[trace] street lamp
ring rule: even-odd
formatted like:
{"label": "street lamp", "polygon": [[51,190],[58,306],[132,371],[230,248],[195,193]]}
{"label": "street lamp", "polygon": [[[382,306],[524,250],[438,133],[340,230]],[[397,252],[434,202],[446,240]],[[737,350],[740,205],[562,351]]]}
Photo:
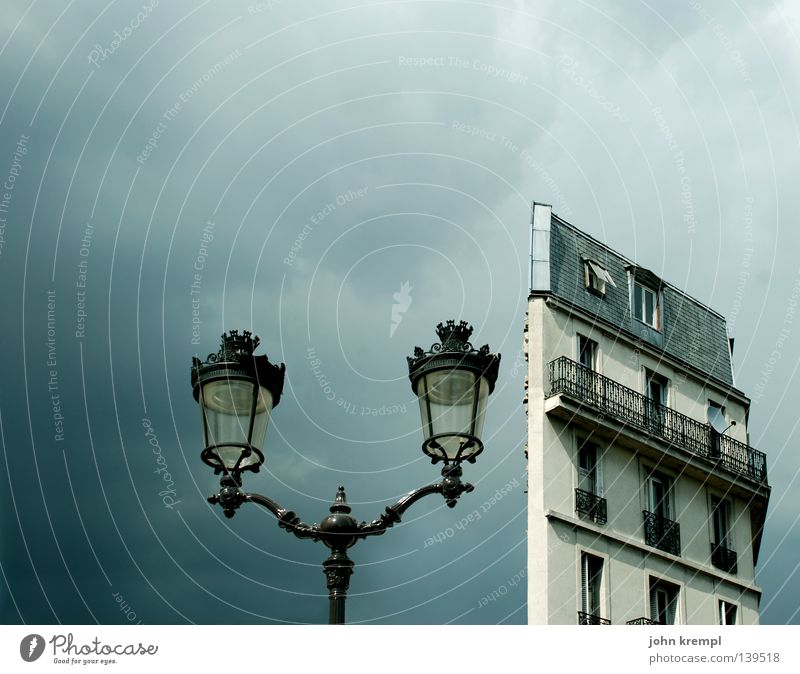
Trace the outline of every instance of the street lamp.
{"label": "street lamp", "polygon": [[424,436],[423,452],[432,458],[432,462],[458,463],[464,460],[473,463],[483,449],[481,435],[488,396],[493,390],[498,374],[499,356],[490,355],[488,344],[475,351],[468,340],[473,329],[464,322],[449,321],[444,325],[440,324],[436,331],[442,343],[433,345],[429,353],[418,347],[408,361],[413,392],[418,396]]}
{"label": "street lamp", "polygon": [[443,462],[442,481],[413,490],[371,522],[359,522],[352,517],[343,486],[339,487],[329,514],[318,524],[304,524],[294,512],[285,509],[266,496],[242,491],[244,471],[258,472],[264,461],[264,442],[270,415],[281,399],[286,366],[272,364],[265,355],[253,355],[260,341],[249,332],[231,331],[223,336],[220,350],[203,361],[193,357],[191,378],[194,396],[200,406],[204,447],[200,459],[221,475],[220,492],[208,498],[209,502],[220,505],[226,517],[233,517],[242,503],[251,502],[263,506],[277,518],[278,525],[298,537],[323,542],[332,552],[323,564],[329,592],[329,624],[344,624],[346,595],[354,565],[346,553],[358,540],[383,533],[399,521],[406,510],[417,501],[430,494],[442,494],[448,507],[454,507],[461,494],[474,490],[472,485],[461,482],[463,460],[472,463],[483,449],[481,435],[488,397],[493,390],[498,374],[500,354],[490,354],[488,344],[477,350],[468,341],[473,329],[464,322],[449,321],[436,327],[439,340],[426,352],[417,346],[408,361],[409,375],[414,393],[418,396],[424,436],[423,451],[434,463]]}
{"label": "street lamp", "polygon": [[240,336],[236,330],[222,336],[221,350],[216,354],[210,354],[205,363],[193,358],[192,383],[194,395],[200,406],[205,447],[201,455],[202,460],[218,472],[237,473],[247,470],[258,472],[264,461],[262,449],[271,411],[279,403],[284,381],[285,367],[271,364],[267,356],[255,356],[253,353],[260,340],[246,331]]}

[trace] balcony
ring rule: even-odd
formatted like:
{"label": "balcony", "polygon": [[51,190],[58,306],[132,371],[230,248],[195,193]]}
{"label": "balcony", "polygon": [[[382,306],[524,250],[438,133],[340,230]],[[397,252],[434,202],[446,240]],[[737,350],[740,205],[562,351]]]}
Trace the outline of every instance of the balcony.
{"label": "balcony", "polygon": [[646,544],[677,556],[681,555],[680,536],[680,529],[678,523],[648,511],[643,511],[644,521],[645,540]]}
{"label": "balcony", "polygon": [[659,622],[645,617],[641,617],[626,622],[627,625],[659,625]]}
{"label": "balcony", "polygon": [[711,543],[711,559],[713,566],[729,573],[733,574],[737,574],[737,553],[719,544]]}
{"label": "balcony", "polygon": [[597,410],[599,414],[636,429],[672,446],[678,447],[730,473],[744,476],[767,485],[766,455],[741,442],[727,436],[719,436],[708,424],[699,422],[665,406],[658,404],[641,394],[593,371],[566,357],[561,357],[549,363],[550,388],[545,397],[564,395]]}
{"label": "balcony", "polygon": [[597,524],[606,524],[607,520],[607,506],[606,499],[584,490],[580,489],[575,489],[575,504],[576,512],[587,517]]}
{"label": "balcony", "polygon": [[602,618],[597,615],[584,612],[578,612],[578,625],[610,625],[611,621],[607,619]]}

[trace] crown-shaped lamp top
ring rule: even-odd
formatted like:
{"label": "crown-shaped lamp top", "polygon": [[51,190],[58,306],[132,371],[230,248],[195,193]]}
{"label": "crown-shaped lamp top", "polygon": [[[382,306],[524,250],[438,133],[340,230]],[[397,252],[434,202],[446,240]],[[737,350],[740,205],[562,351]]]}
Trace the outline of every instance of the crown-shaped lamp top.
{"label": "crown-shaped lamp top", "polygon": [[463,320],[456,324],[455,320],[449,320],[444,323],[439,323],[436,328],[436,332],[444,348],[450,345],[461,345],[467,343],[474,329],[467,322]]}
{"label": "crown-shaped lamp top", "polygon": [[260,339],[249,331],[244,331],[240,335],[238,330],[232,330],[222,335],[221,347],[219,352],[219,356],[223,361],[236,360],[242,356],[252,356],[255,350],[260,343]]}

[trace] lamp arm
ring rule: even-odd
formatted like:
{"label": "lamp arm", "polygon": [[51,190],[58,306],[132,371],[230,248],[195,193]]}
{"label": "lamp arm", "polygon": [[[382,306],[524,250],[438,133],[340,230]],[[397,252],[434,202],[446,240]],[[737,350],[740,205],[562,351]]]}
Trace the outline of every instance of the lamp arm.
{"label": "lamp arm", "polygon": [[218,504],[223,508],[225,516],[229,518],[233,517],[238,509],[243,503],[250,502],[257,504],[267,509],[277,518],[279,527],[285,529],[299,538],[310,538],[315,541],[319,540],[320,530],[316,524],[310,525],[303,523],[294,512],[283,508],[276,502],[268,497],[258,494],[245,493],[241,491],[241,477],[226,474],[220,481],[220,492],[208,498],[209,503]]}
{"label": "lamp arm", "polygon": [[277,518],[279,527],[285,529],[299,538],[310,538],[316,541],[319,537],[320,531],[317,525],[310,525],[302,522],[300,518],[293,511],[282,508],[278,503],[268,497],[259,494],[251,493],[243,494],[245,501],[254,503],[262,506],[268,510]]}
{"label": "lamp arm", "polygon": [[[348,525],[348,534],[355,539],[360,539],[375,535],[380,535],[400,521],[406,510],[419,500],[431,494],[441,494],[444,498],[447,506],[451,508],[455,506],[460,496],[474,490],[473,485],[461,481],[462,470],[459,464],[447,464],[442,470],[442,481],[422,487],[407,494],[394,504],[386,507],[384,513],[370,523],[363,522],[357,525],[350,517],[352,525]],[[227,518],[233,517],[236,511],[243,503],[250,502],[262,506],[275,516],[280,527],[300,538],[319,540],[331,540],[325,536],[330,530],[324,530],[317,524],[310,525],[303,522],[293,511],[285,509],[272,499],[264,495],[240,491],[241,482],[231,475],[225,475],[221,480],[221,488],[219,493],[208,498],[209,502],[221,505]],[[344,490],[340,486],[340,494],[331,510],[332,514],[341,510],[345,513],[351,512],[344,499]],[[335,536],[340,536],[346,532],[338,531]]]}
{"label": "lamp arm", "polygon": [[468,483],[461,482],[462,471],[459,465],[448,465],[442,469],[443,480],[440,482],[419,488],[409,493],[394,504],[386,507],[384,513],[378,518],[369,523],[363,522],[358,526],[358,538],[384,534],[388,528],[401,521],[402,516],[409,507],[426,496],[438,493],[443,495],[448,507],[454,507],[458,499],[462,493],[468,493],[474,490],[474,486]]}

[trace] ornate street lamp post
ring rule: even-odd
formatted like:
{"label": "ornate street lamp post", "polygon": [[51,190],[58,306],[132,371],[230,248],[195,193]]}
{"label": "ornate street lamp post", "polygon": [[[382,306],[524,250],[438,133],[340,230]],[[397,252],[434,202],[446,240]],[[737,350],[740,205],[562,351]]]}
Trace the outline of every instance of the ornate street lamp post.
{"label": "ornate street lamp post", "polygon": [[454,507],[461,494],[473,490],[473,485],[461,482],[463,460],[472,463],[483,449],[481,436],[487,401],[497,380],[500,354],[490,354],[488,345],[475,350],[469,342],[472,328],[463,321],[456,323],[452,320],[437,326],[439,341],[426,352],[417,346],[408,361],[412,389],[419,399],[424,436],[423,451],[434,463],[443,462],[441,481],[412,491],[371,522],[356,522],[346,501],[344,487],[339,487],[329,515],[318,524],[304,524],[296,514],[263,495],[244,492],[242,475],[246,471],[258,472],[265,459],[263,449],[265,435],[272,410],[280,402],[286,366],[272,364],[267,357],[253,355],[260,341],[247,332],[232,331],[222,336],[220,352],[208,356],[205,362],[194,357],[192,368],[193,395],[200,405],[204,443],[201,459],[221,475],[219,492],[207,500],[222,507],[225,515],[230,518],[243,503],[252,502],[265,507],[277,518],[279,526],[299,537],[323,542],[332,552],[323,563],[329,594],[329,624],[344,624],[346,595],[354,565],[346,551],[359,540],[384,533],[397,522],[411,505],[429,494],[441,494],[450,508]]}

